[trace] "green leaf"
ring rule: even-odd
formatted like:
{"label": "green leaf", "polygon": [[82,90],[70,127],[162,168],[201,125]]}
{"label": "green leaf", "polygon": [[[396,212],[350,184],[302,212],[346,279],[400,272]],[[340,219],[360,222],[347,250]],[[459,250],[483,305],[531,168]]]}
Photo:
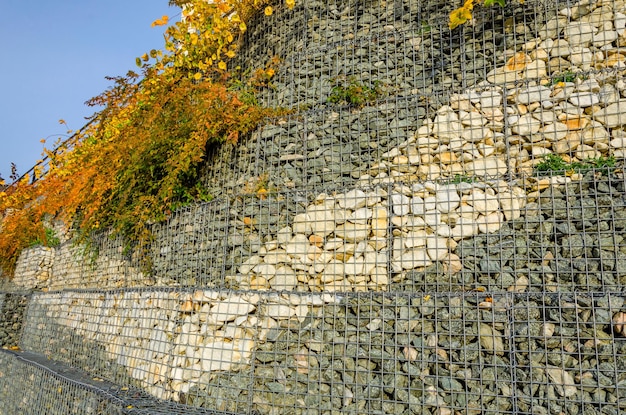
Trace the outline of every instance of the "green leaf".
{"label": "green leaf", "polygon": [[506,3],[506,0],[485,0],[484,2],[484,6],[487,7],[491,6],[495,3],[499,4],[501,7],[505,7]]}

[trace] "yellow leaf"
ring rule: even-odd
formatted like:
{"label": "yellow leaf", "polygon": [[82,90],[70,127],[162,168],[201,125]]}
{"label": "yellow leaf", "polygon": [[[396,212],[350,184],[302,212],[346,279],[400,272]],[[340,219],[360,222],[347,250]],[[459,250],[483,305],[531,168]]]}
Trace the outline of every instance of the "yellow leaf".
{"label": "yellow leaf", "polygon": [[242,22],[239,24],[239,28],[241,32],[245,32],[247,29],[246,23]]}
{"label": "yellow leaf", "polygon": [[226,52],[226,56],[230,58],[232,58],[237,54],[234,51],[230,50]]}
{"label": "yellow leaf", "polygon": [[463,8],[469,11],[470,13],[473,8],[473,4],[475,0],[466,0],[463,6]]}
{"label": "yellow leaf", "polygon": [[449,27],[451,31],[458,26],[463,24],[472,18],[471,10],[472,4],[470,2],[470,7],[466,7],[467,5],[467,1],[465,5],[459,9],[453,10],[450,14]]}
{"label": "yellow leaf", "polygon": [[220,61],[218,64],[218,68],[222,70],[226,70],[227,69],[227,65],[224,61]]}
{"label": "yellow leaf", "polygon": [[271,6],[267,6],[264,11],[264,14],[267,16],[271,16],[273,13],[273,8]]}
{"label": "yellow leaf", "polygon": [[197,80],[201,80],[202,78],[202,74],[198,72],[194,74],[194,79]]}
{"label": "yellow leaf", "polygon": [[295,5],[295,0],[286,0],[286,4],[289,9],[293,9]]}
{"label": "yellow leaf", "polygon": [[275,70],[271,68],[267,69],[266,73],[269,78],[270,76],[270,78],[274,76],[275,72]]}
{"label": "yellow leaf", "polygon": [[167,25],[169,18],[167,15],[163,15],[160,19],[155,20],[151,25],[152,27],[159,26]]}
{"label": "yellow leaf", "polygon": [[62,119],[59,119],[58,123],[64,125],[62,124],[66,124],[66,121]]}

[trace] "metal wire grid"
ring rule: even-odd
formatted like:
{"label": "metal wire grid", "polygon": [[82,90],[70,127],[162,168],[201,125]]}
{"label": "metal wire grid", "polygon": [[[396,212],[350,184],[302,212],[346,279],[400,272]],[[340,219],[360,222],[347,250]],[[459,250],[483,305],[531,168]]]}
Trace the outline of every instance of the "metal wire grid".
{"label": "metal wire grid", "polygon": [[[446,52],[445,39],[451,39],[450,31],[447,27],[449,13],[456,5],[452,3],[443,5],[439,2],[417,2],[345,1],[317,2],[313,1],[297,5],[293,11],[277,7],[275,15],[267,19],[264,15],[253,21],[243,40],[240,57],[242,67],[255,68],[271,57],[278,56],[286,60],[297,59],[310,52],[316,52],[318,48],[325,50],[331,50],[336,47],[345,47],[353,43],[359,44],[369,41],[376,41],[382,34],[384,38],[389,38],[391,34],[398,36],[421,37],[435,41],[430,50],[431,54],[440,54],[436,50],[442,45],[441,52]],[[543,11],[547,11],[549,18],[554,12],[554,3],[535,2],[522,8],[510,6],[503,10],[499,9],[477,10],[475,14],[477,24],[472,28],[465,28],[465,33],[475,30],[482,35],[483,25],[489,27],[491,23],[514,14],[516,19],[526,20],[534,11],[539,11],[539,16],[547,18]],[[425,56],[424,63],[431,60],[429,56]],[[334,66],[325,67],[332,71]],[[388,47],[395,47],[392,43]]]}
{"label": "metal wire grid", "polygon": [[[113,278],[116,282],[105,284],[111,287],[128,287],[145,280],[144,286],[226,287],[235,289],[339,291],[364,290],[450,292],[482,287],[488,291],[524,290],[556,292],[580,290],[622,292],[626,276],[626,243],[623,236],[626,225],[626,182],[623,173],[592,170],[576,181],[534,189],[496,180],[450,183],[391,183],[369,187],[344,187],[329,193],[307,192],[297,190],[268,193],[263,198],[254,194],[192,206],[175,212],[169,222],[156,228],[149,261],[152,273],[140,274],[140,267],[105,267],[122,246],[112,243],[108,250],[100,249],[101,267],[89,274],[81,272],[90,265],[80,264],[64,275],[56,276],[49,288],[68,287],[96,288]],[[511,189],[531,193],[525,201]],[[443,201],[441,194],[456,196]],[[61,262],[57,266],[71,268]]]}
{"label": "metal wire grid", "polygon": [[[378,80],[387,85],[387,93],[404,95],[415,94],[427,95],[445,90],[465,88],[485,79],[488,71],[501,64],[526,41],[538,36],[542,24],[555,14],[553,3],[534,3],[521,7],[493,8],[476,11],[476,24],[451,32],[447,26],[447,12],[439,5],[421,3],[431,11],[424,13],[418,4],[405,4],[401,16],[388,10],[392,5],[375,2],[352,2],[348,5],[325,4],[318,10],[320,3],[310,1],[300,7],[306,9],[311,2],[313,10],[277,13],[266,22],[261,21],[248,32],[249,39],[242,48],[242,67],[255,68],[263,64],[273,56],[279,56],[283,61],[270,87],[261,96],[266,105],[277,105],[300,109],[325,104],[334,84],[343,85],[352,75],[368,85]],[[505,54],[495,53],[499,49],[506,50]]]}
{"label": "metal wire grid", "polygon": [[[534,174],[536,165],[548,154],[582,161],[607,155],[611,133],[602,123],[605,119],[585,113],[586,107],[577,107],[562,99],[555,108],[541,107],[524,99],[538,90],[545,95],[571,93],[595,85],[599,88],[592,94],[600,99],[607,96],[620,97],[621,71],[609,69],[601,72],[592,71],[578,74],[578,85],[572,83],[564,87],[552,85],[540,86],[528,80],[504,87],[483,87],[462,95],[449,93],[435,94],[426,98],[420,96],[396,97],[358,111],[322,109],[275,120],[266,125],[239,149],[226,151],[218,156],[219,165],[207,169],[205,183],[214,195],[254,192],[256,184],[266,182],[275,189],[320,189],[326,192],[351,183],[370,184],[382,173],[403,181],[452,179],[456,176],[521,176]],[[479,162],[491,156],[500,157],[502,166],[486,172]],[[445,129],[445,119],[450,121],[449,131]],[[555,75],[552,84],[558,84],[559,76]],[[496,116],[492,111],[494,106],[499,108]],[[532,112],[526,112],[529,103]],[[575,121],[583,124],[574,127]]]}
{"label": "metal wire grid", "polygon": [[[260,331],[253,336],[256,345],[248,367],[230,371],[209,371],[209,378],[171,385],[185,363],[170,361],[160,367],[170,374],[147,388],[152,395],[219,410],[310,413],[339,408],[342,413],[402,413],[406,411],[512,413],[618,413],[624,409],[623,327],[610,320],[622,317],[626,272],[624,175],[613,171],[592,171],[569,183],[563,174],[536,180],[519,163],[532,167],[545,155],[537,149],[555,132],[532,133],[529,140],[506,141],[505,169],[496,175],[462,176],[457,184],[454,170],[440,174],[448,164],[419,150],[415,155],[440,169],[435,179],[393,160],[406,148],[410,135],[436,116],[442,104],[456,105],[446,90],[422,100],[419,95],[396,95],[356,113],[344,108],[319,108],[273,122],[231,153],[216,153],[218,167],[207,173],[207,186],[220,197],[214,202],[179,210],[168,224],[157,226],[153,254],[154,274],[151,280],[130,281],[129,269],[98,264],[103,275],[110,271],[126,276],[112,285],[142,284],[228,287],[254,290],[243,294],[292,288],[293,275],[283,269],[279,283],[268,265],[280,268],[281,249],[317,246],[341,233],[337,218],[317,225],[323,240],[297,240],[298,215],[308,215],[327,198],[343,195],[345,205],[363,198],[353,192],[356,186],[376,193],[387,219],[384,226],[366,215],[369,230],[383,240],[367,241],[381,245],[382,256],[362,256],[364,263],[384,271],[388,293],[344,293],[346,303],[311,307],[308,314],[282,319],[263,338]],[[143,386],[155,372],[154,362],[175,348],[161,337],[137,336],[137,332],[162,326],[182,328],[179,319],[207,313],[201,309],[211,301],[181,301],[190,291],[123,290],[116,292],[78,292],[39,294],[31,304],[22,346],[125,384]],[[453,185],[460,196],[474,185],[501,189],[501,179],[530,191],[521,218],[506,221],[496,230],[445,243],[446,251],[460,260],[428,260],[421,251],[412,251],[409,268],[393,271],[396,239],[419,243],[412,223],[392,221],[405,210],[405,198],[411,197],[408,216],[415,220],[413,184],[434,188]],[[321,288],[310,274],[322,261],[295,265],[288,259],[297,281],[313,292]],[[612,87],[619,98],[620,69],[581,73],[577,85],[588,76]],[[509,84],[502,92],[486,88],[476,100],[501,99],[505,109],[512,104]],[[208,368],[231,364],[210,347],[201,360]],[[340,262],[355,256],[358,244],[342,244],[344,251],[334,248],[332,256]],[[353,291],[355,281],[343,280],[336,284],[329,276],[322,290]],[[102,240],[100,252],[120,256],[122,243]],[[320,45],[310,56],[312,67],[335,49]],[[315,92],[312,103],[324,101],[328,92],[307,79],[305,85]],[[93,271],[82,271],[68,279],[87,287]],[[551,78],[556,82],[568,68],[554,61]],[[550,110],[540,105],[533,115],[549,123]],[[502,132],[511,137],[514,122],[504,117]],[[400,309],[415,299],[423,308],[409,307],[409,319]],[[585,112],[568,106],[562,110],[573,118]],[[355,67],[335,65],[336,73],[349,74]],[[484,191],[473,196],[486,204],[492,195]],[[532,80],[518,81],[514,88],[533,88]],[[103,304],[113,305],[120,299],[113,315],[107,315]],[[259,307],[259,316],[269,316],[268,302]],[[299,54],[299,68],[308,66],[307,55]],[[580,159],[575,148],[558,153]],[[246,261],[262,255],[264,267]],[[187,380],[196,379],[194,370],[182,370]],[[432,299],[437,304],[431,312],[422,305]],[[484,135],[492,127],[481,125],[475,133]],[[344,211],[358,222],[356,207]],[[163,303],[155,312],[154,292]],[[216,333],[226,346],[233,339]],[[451,222],[438,221],[435,232]],[[204,337],[195,327],[192,339]],[[521,43],[504,43],[516,51]],[[603,141],[593,134],[585,139]],[[481,48],[488,49],[485,36]]]}
{"label": "metal wire grid", "polygon": [[19,342],[21,336],[25,309],[28,301],[28,295],[24,293],[17,293],[3,293],[0,299],[0,315],[3,317],[0,321],[0,347],[15,347]]}
{"label": "metal wire grid", "polygon": [[[47,414],[172,414],[215,414],[215,412],[195,407],[191,408],[181,404],[161,401],[157,400],[140,389],[119,386],[78,369],[66,366],[29,352],[12,352],[0,351],[0,361],[4,370],[0,375],[0,413],[41,414],[43,410]],[[16,389],[34,391],[15,399],[14,394]],[[9,373],[17,377],[7,377]]]}
{"label": "metal wire grid", "polygon": [[98,234],[94,234],[90,239],[88,244],[77,244],[72,240],[65,242],[55,249],[54,261],[51,268],[51,274],[55,277],[45,281],[44,288],[52,290],[67,288],[76,288],[93,287],[105,285],[111,287],[126,287],[152,285],[152,277],[143,273],[145,269],[139,259],[137,251],[133,252],[134,247],[126,245],[125,241],[120,237],[112,237],[108,232]]}
{"label": "metal wire grid", "polygon": [[[99,252],[108,254],[95,266],[86,264],[80,273],[64,279],[76,281],[74,287],[90,286],[114,275],[125,275],[122,279],[110,282],[110,286],[193,284],[224,284],[225,274],[236,270],[240,257],[254,253],[253,246],[232,254],[230,258],[224,259],[238,243],[246,229],[246,224],[230,238],[222,237],[229,223],[240,227],[243,220],[253,216],[243,215],[225,218],[224,209],[233,205],[238,213],[238,199],[251,204],[247,211],[272,209],[271,204],[281,199],[299,201],[306,199],[310,202],[322,193],[349,191],[351,186],[387,185],[392,178],[394,183],[411,183],[432,179],[445,182],[461,175],[460,180],[472,181],[474,171],[445,163],[443,146],[433,155],[428,149],[429,141],[424,148],[411,144],[411,140],[425,124],[433,125],[439,115],[438,111],[443,103],[450,103],[450,94],[443,93],[430,96],[425,105],[418,96],[397,97],[355,113],[339,109],[321,109],[286,118],[267,125],[257,135],[238,149],[227,149],[223,155],[216,153],[219,167],[207,172],[207,186],[217,197],[227,195],[229,199],[221,198],[213,203],[180,211],[167,225],[157,225],[157,242],[153,250],[154,275],[142,277],[139,265],[130,267],[121,253],[123,242],[98,239]],[[460,158],[469,153],[483,154],[492,150],[502,155],[504,168],[497,168],[498,176],[513,177],[527,173],[541,158],[550,138],[551,131],[537,132],[525,140],[514,134],[514,127],[507,117],[498,125],[482,125],[472,129],[472,135],[485,136],[489,133],[495,134],[492,148],[477,146],[468,151],[460,151]],[[473,100],[501,100],[506,110],[510,94],[506,88],[501,92],[490,88]],[[177,225],[177,215],[184,217],[192,215],[194,224],[205,220],[203,226],[185,231]],[[608,85],[618,84],[620,78],[617,70],[601,74]],[[277,229],[263,229],[268,220],[261,220],[259,226],[264,238],[275,238]],[[274,196],[267,198],[267,207],[247,194],[255,194],[258,200],[260,190]],[[533,116],[547,120],[551,113],[539,106]],[[578,156],[578,152],[571,149],[559,154],[570,157]],[[55,269],[62,275],[63,261],[58,261]],[[594,134],[581,140],[583,144],[597,138]],[[582,155],[596,155],[598,150],[594,147]],[[287,208],[288,216],[299,206]],[[449,134],[439,126],[439,135]],[[409,158],[409,163],[403,163],[401,155]],[[475,162],[467,162],[468,167],[477,167]],[[500,127],[504,133],[492,133]],[[172,257],[171,252],[177,252],[178,258]],[[130,281],[137,274],[140,280]],[[216,237],[210,241],[207,234]],[[193,224],[187,221],[186,228]],[[209,214],[199,213],[203,209]]]}
{"label": "metal wire grid", "polygon": [[16,359],[12,354],[0,350],[0,414],[56,414],[61,415],[70,414],[123,414],[123,409],[104,397],[80,386],[73,380],[58,377],[35,366]]}
{"label": "metal wire grid", "polygon": [[[275,315],[278,295],[264,297],[246,318],[259,324],[249,326],[253,348],[245,364],[235,365],[231,356],[212,351],[201,360],[201,366],[216,369],[194,377],[195,360],[164,361],[163,366],[168,372],[181,371],[183,382],[176,383],[177,376],[165,375],[158,388],[172,391],[170,399],[192,406],[235,413],[286,413],[309,414],[336,411],[340,413],[507,413],[524,414],[551,413],[557,405],[564,413],[619,413],[625,409],[626,369],[620,356],[626,355],[624,295],[588,293],[505,293],[496,295],[478,292],[440,294],[404,293],[354,293],[314,300],[308,294],[284,294],[283,301],[308,305],[308,313]],[[32,326],[25,333],[22,346],[43,353],[42,344],[56,344],[55,357],[79,367],[86,365],[76,357],[85,349],[104,349],[110,346],[96,331],[89,333],[51,314],[52,304],[49,296],[33,299],[28,322],[47,321],[46,328],[37,336]],[[137,378],[156,374],[147,365],[161,360],[158,356],[145,361],[145,368],[139,361],[151,347],[137,343],[119,352],[118,359],[137,359],[133,374],[114,378],[119,385],[138,386]],[[69,292],[52,294],[89,303],[99,294],[110,299],[118,295],[141,297],[147,302],[154,297],[178,297],[180,314],[184,292],[138,291],[119,293]],[[155,332],[156,315],[164,311],[135,301],[128,314],[141,310],[133,321]],[[190,312],[178,316],[188,320],[212,316],[202,309],[218,304],[196,295]],[[173,349],[198,343],[190,333],[183,345],[174,338],[182,334],[171,326],[162,343]],[[110,374],[111,360],[103,359],[89,368],[89,373],[103,377]],[[121,342],[135,342],[137,337],[119,325]],[[79,335],[84,346],[66,339]],[[105,299],[99,312],[111,311]],[[178,356],[189,356],[196,352],[180,350]],[[188,324],[174,318],[175,325]],[[230,296],[251,294],[230,292]]]}

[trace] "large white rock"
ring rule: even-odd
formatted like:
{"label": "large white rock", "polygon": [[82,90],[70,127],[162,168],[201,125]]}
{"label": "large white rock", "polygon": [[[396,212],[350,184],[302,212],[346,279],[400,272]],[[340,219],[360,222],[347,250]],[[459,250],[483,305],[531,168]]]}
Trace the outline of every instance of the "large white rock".
{"label": "large white rock", "polygon": [[354,210],[366,206],[367,202],[367,196],[362,190],[358,189],[354,189],[346,193],[335,196],[340,208]]}
{"label": "large white rock", "polygon": [[569,131],[567,125],[561,122],[556,122],[554,123],[550,123],[541,128],[538,135],[542,138],[552,142],[560,141],[566,137]]}
{"label": "large white rock", "polygon": [[517,94],[517,102],[521,104],[528,105],[535,102],[539,102],[549,100],[552,92],[550,89],[544,86],[539,85],[537,86],[528,86],[530,87],[520,89]]}
{"label": "large white rock", "polygon": [[343,279],[345,275],[345,264],[341,261],[336,260],[332,260],[326,264],[323,271],[320,274],[320,279],[322,283],[327,283]]}
{"label": "large white rock", "polygon": [[285,304],[268,304],[266,311],[268,316],[276,320],[288,319],[295,314],[295,308]]}
{"label": "large white rock", "polygon": [[474,189],[474,191],[468,196],[466,200],[469,205],[473,206],[474,210],[480,213],[485,215],[493,212],[498,210],[499,206],[498,197],[495,195],[487,193],[480,189]]}
{"label": "large white rock", "polygon": [[564,32],[565,39],[567,39],[569,43],[572,47],[581,46],[589,46],[593,39],[597,31],[595,27],[590,24],[582,22],[571,22],[565,27]]}
{"label": "large white rock", "polygon": [[451,230],[451,234],[450,236],[457,240],[470,237],[478,233],[478,226],[476,222],[470,218],[462,217],[457,220],[455,226]]}
{"label": "large white rock", "polygon": [[498,212],[493,212],[486,215],[480,215],[476,220],[478,228],[481,233],[491,233],[495,232],[500,229],[503,224],[503,216],[502,212],[496,211]]}
{"label": "large white rock", "polygon": [[200,362],[203,371],[226,371],[231,369],[233,365],[239,362],[241,356],[239,352],[235,351],[235,342],[216,341],[205,345],[200,350]]}
{"label": "large white rock", "polygon": [[436,206],[439,211],[443,213],[447,213],[455,210],[459,205],[461,199],[455,188],[446,188],[438,191],[435,196],[437,205]]}
{"label": "large white rock", "polygon": [[336,227],[335,234],[336,236],[345,240],[349,242],[358,242],[367,239],[369,235],[370,229],[370,225],[367,223],[355,223],[347,222]]}
{"label": "large white rock", "polygon": [[609,128],[614,128],[619,127],[626,124],[626,99],[622,99],[609,105],[608,106],[593,113],[593,117],[604,125]]}
{"label": "large white rock", "polygon": [[364,257],[353,257],[344,262],[344,271],[345,275],[350,276],[354,276],[364,274]]}
{"label": "large white rock", "polygon": [[396,193],[391,195],[391,201],[393,212],[396,215],[402,216],[407,215],[410,211],[410,201],[409,197],[403,194]]}
{"label": "large white rock", "polygon": [[423,229],[418,229],[409,232],[404,236],[402,238],[403,244],[405,248],[411,248],[422,247],[426,246],[426,240],[430,235]]}
{"label": "large white rock", "polygon": [[394,271],[408,270],[422,267],[426,267],[432,264],[431,260],[427,253],[426,249],[422,248],[415,248],[406,251],[392,261],[392,266],[394,267]]}
{"label": "large white rock", "polygon": [[252,269],[252,272],[263,277],[263,278],[268,279],[272,278],[275,275],[276,269],[274,265],[266,263],[262,263],[257,265]]}
{"label": "large white rock", "polygon": [[294,233],[306,234],[307,235],[311,233],[311,228],[310,226],[311,220],[307,213],[299,213],[301,214],[296,214],[293,220],[292,229]]}
{"label": "large white rock", "polygon": [[427,253],[429,257],[433,262],[438,261],[442,259],[447,256],[449,250],[447,244],[448,239],[431,235],[427,240]]}
{"label": "large white rock", "polygon": [[256,256],[252,256],[242,263],[239,268],[239,272],[242,274],[247,274],[257,265],[261,263],[261,258],[262,257],[254,255]]}
{"label": "large white rock", "polygon": [[289,242],[285,247],[285,252],[293,258],[300,258],[304,257],[308,254],[310,245],[308,238],[303,234],[295,234]]}
{"label": "large white rock", "polygon": [[594,46],[599,48],[603,46],[611,43],[618,39],[619,35],[615,30],[604,30],[594,34],[592,42]]}
{"label": "large white rock", "polygon": [[214,304],[210,309],[212,320],[219,322],[225,322],[234,320],[238,316],[246,315],[254,311],[256,307],[240,297],[235,295]]}
{"label": "large white rock", "polygon": [[311,205],[307,210],[307,214],[311,222],[309,225],[312,233],[317,235],[326,236],[333,232],[337,223],[343,223],[345,219],[344,218],[343,212],[335,210],[334,206],[328,206],[326,203],[321,205]]}
{"label": "large white rock", "polygon": [[549,378],[554,385],[556,390],[559,395],[564,397],[569,398],[576,395],[578,391],[578,388],[573,376],[568,372],[561,368],[552,366],[548,366],[546,369],[546,372]]}
{"label": "large white rock", "polygon": [[277,269],[274,278],[270,279],[269,282],[272,289],[280,291],[283,290],[289,291],[293,290],[296,286],[298,282],[297,276],[291,267],[287,266],[282,266]]}
{"label": "large white rock", "polygon": [[570,103],[576,106],[583,107],[583,108],[598,104],[600,101],[598,95],[592,92],[577,92],[571,94],[569,98]]}
{"label": "large white rock", "polygon": [[464,164],[464,171],[468,174],[479,176],[492,176],[503,175],[507,173],[508,169],[506,162],[501,157],[493,156],[474,160]]}
{"label": "large white rock", "polygon": [[[275,265],[281,263],[287,263],[291,261],[290,257],[284,249],[275,249],[267,252],[263,255],[263,259],[265,264],[271,264]],[[262,265],[257,265],[256,269]],[[274,273],[269,273],[270,275]],[[262,274],[264,273],[259,273]]]}
{"label": "large white rock", "polygon": [[530,114],[523,114],[511,127],[513,133],[518,134],[524,136],[528,136],[537,133],[541,127],[541,122],[536,119]]}
{"label": "large white rock", "polygon": [[388,216],[386,208],[376,208],[372,210],[371,227],[372,234],[377,237],[383,237],[387,235],[388,220]]}
{"label": "large white rock", "polygon": [[521,205],[519,197],[509,192],[499,192],[499,198],[500,206],[506,220],[511,220],[518,219],[521,215]]}
{"label": "large white rock", "polygon": [[437,114],[434,120],[433,129],[433,134],[441,140],[441,141],[446,142],[452,139],[460,137],[463,130],[463,126],[459,119],[458,115],[450,106],[444,106],[438,110]]}

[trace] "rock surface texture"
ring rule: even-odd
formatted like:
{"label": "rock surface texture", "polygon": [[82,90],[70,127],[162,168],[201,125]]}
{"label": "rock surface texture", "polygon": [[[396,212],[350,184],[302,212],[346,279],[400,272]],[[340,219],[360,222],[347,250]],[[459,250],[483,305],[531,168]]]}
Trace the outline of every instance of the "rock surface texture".
{"label": "rock surface texture", "polygon": [[[539,1],[475,10],[475,23],[451,31],[446,27],[450,5],[409,0],[367,1],[301,1],[293,11],[277,8],[274,16],[255,21],[242,45],[241,65],[262,65],[275,55],[282,59],[271,85],[258,97],[264,104],[293,108],[295,114],[270,121],[236,147],[215,149],[203,175],[214,201],[177,210],[167,222],[155,225],[148,270],[134,254],[125,255],[120,242],[103,236],[94,240],[99,255],[87,261],[70,241],[53,250],[35,248],[22,255],[13,287],[0,295],[0,340],[126,388],[131,388],[189,413],[326,414],[617,414],[626,412],[626,182],[626,0]],[[376,89],[378,95],[359,106],[328,102],[333,93],[352,84]],[[12,373],[33,373],[0,353],[0,413]],[[72,412],[84,413],[106,404],[97,400]],[[34,406],[38,398],[27,394],[25,399]]]}

